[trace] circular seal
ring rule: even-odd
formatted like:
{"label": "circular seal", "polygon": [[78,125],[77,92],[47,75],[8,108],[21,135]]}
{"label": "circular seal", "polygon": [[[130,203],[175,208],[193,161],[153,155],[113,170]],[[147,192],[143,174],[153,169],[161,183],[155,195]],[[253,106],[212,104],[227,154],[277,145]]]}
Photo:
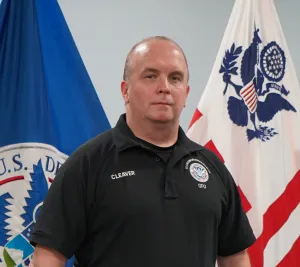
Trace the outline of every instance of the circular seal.
{"label": "circular seal", "polygon": [[196,180],[200,182],[204,182],[208,181],[209,177],[208,171],[207,170],[202,164],[198,162],[195,162],[191,164],[189,168],[191,176]]}
{"label": "circular seal", "polygon": [[279,82],[284,77],[286,64],[286,60],[285,53],[275,41],[272,41],[264,47],[262,51],[260,56],[260,60],[261,68],[265,76],[271,81],[275,82]]}
{"label": "circular seal", "polygon": [[29,238],[46,195],[51,184],[55,178],[57,172],[68,156],[58,150],[54,147],[47,144],[37,143],[21,143],[9,145],[4,147],[0,147],[0,222],[1,220],[0,235],[0,262],[6,262],[3,252],[5,250],[9,258],[14,262],[14,266],[29,266],[30,262],[30,258],[34,250],[29,241]]}

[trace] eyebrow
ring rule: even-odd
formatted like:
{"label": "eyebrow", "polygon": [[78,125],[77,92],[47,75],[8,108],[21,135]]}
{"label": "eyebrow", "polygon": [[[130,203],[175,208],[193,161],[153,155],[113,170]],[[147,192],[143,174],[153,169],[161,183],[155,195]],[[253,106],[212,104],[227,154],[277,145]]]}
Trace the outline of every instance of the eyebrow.
{"label": "eyebrow", "polygon": [[159,73],[159,71],[157,69],[153,68],[146,68],[142,71],[142,75],[143,74],[148,72]]}
{"label": "eyebrow", "polygon": [[170,73],[173,75],[178,75],[182,77],[184,77],[184,73],[181,71],[174,71]]}

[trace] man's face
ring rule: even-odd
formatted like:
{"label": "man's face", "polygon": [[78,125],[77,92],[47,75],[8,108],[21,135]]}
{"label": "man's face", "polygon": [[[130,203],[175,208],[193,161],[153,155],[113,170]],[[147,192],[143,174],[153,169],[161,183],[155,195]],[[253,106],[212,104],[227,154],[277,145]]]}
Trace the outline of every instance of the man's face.
{"label": "man's face", "polygon": [[126,82],[122,82],[122,93],[130,111],[137,114],[144,119],[159,123],[164,123],[177,121],[184,106],[189,92],[189,88],[187,84],[188,76],[187,66],[183,55],[179,48],[173,43],[163,40],[152,40],[137,47],[131,58],[129,68],[129,76]]}

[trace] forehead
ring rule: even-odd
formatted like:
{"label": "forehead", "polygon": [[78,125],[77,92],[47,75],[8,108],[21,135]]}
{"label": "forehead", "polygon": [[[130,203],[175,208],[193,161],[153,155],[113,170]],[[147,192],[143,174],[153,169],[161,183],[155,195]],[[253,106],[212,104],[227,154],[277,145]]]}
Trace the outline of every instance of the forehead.
{"label": "forehead", "polygon": [[138,45],[132,54],[131,59],[131,65],[132,71],[141,71],[146,68],[165,68],[174,70],[174,69],[182,71],[187,71],[187,68],[184,56],[180,49],[176,45],[169,41],[161,40],[154,40]]}

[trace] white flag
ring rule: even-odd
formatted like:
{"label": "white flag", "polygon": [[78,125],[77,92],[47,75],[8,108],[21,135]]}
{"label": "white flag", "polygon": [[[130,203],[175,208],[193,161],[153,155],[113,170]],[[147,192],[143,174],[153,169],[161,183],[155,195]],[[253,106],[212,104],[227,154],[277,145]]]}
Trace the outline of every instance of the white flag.
{"label": "white flag", "polygon": [[257,238],[255,243],[249,250],[252,266],[257,267],[295,267],[300,266],[300,117],[300,88],[293,64],[275,8],[273,0],[237,0],[235,4],[224,35],[219,51],[206,87],[198,105],[187,133],[191,139],[209,148],[218,154],[232,174],[239,188],[243,206],[246,212]]}

